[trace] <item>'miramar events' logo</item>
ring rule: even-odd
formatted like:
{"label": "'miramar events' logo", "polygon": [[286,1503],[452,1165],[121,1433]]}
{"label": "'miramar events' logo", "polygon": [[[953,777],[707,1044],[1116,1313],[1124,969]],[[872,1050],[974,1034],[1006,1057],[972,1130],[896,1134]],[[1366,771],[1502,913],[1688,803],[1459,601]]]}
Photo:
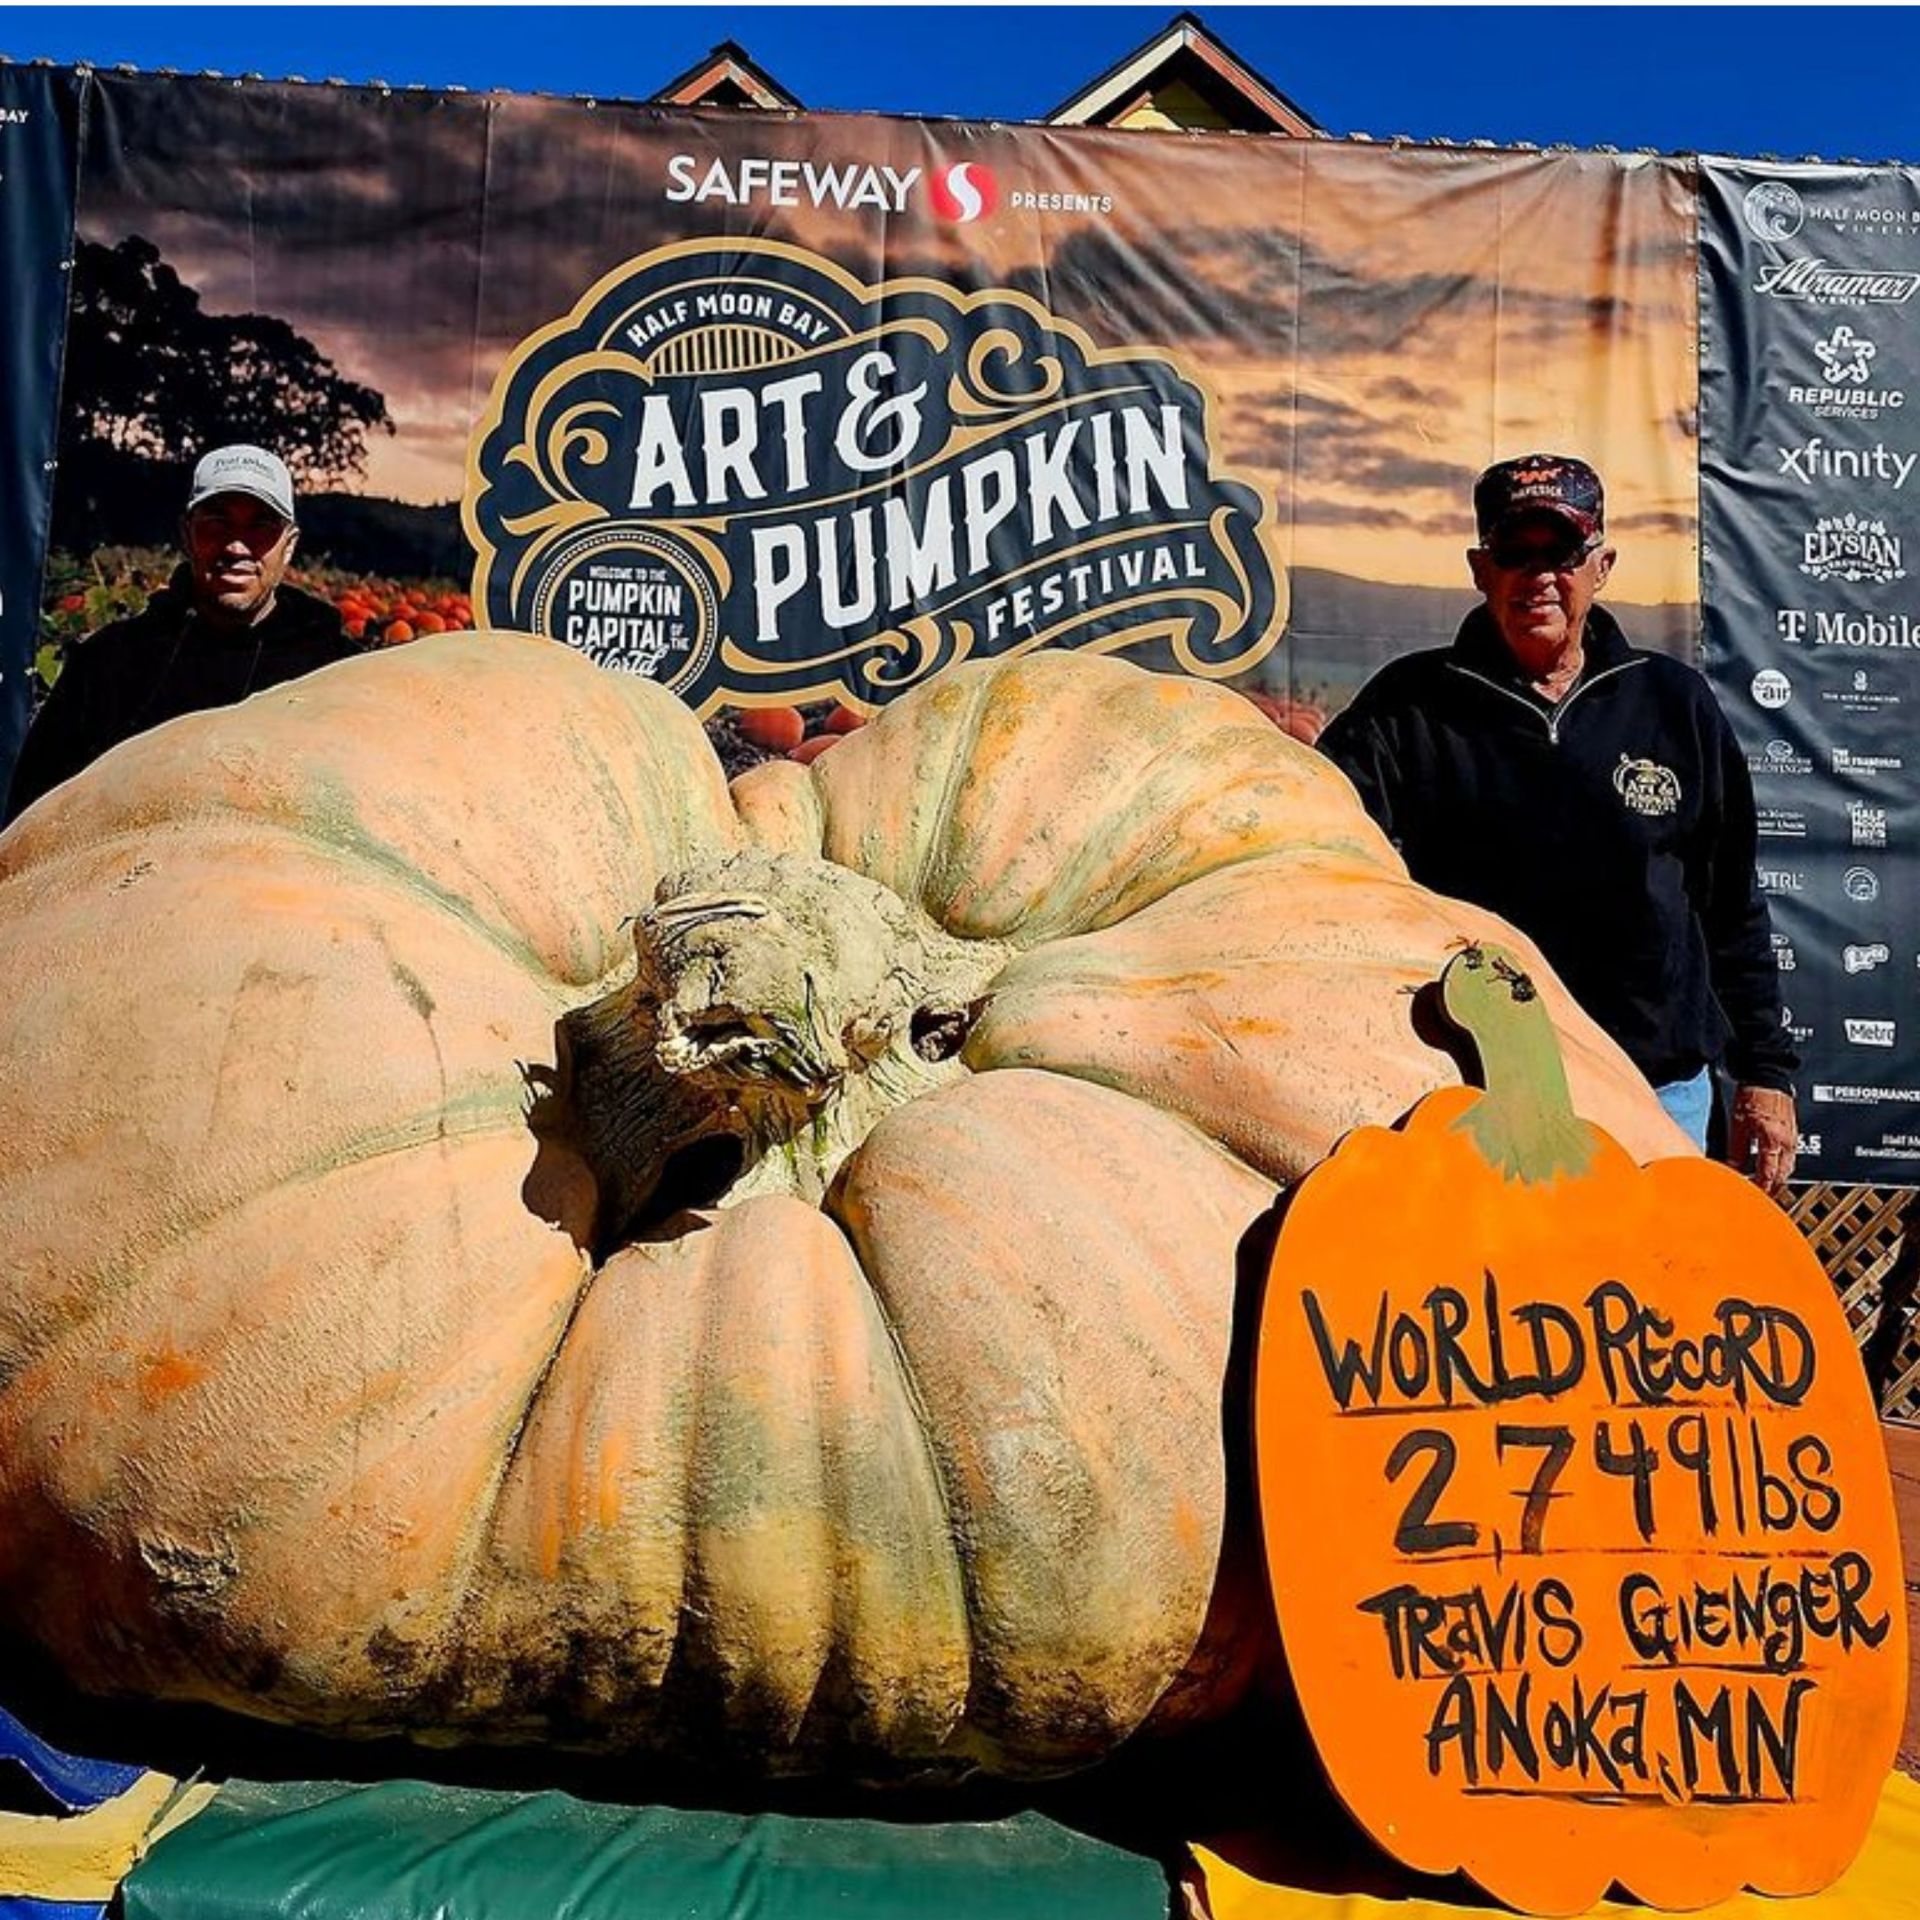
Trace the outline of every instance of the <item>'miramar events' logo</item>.
{"label": "'miramar events' logo", "polygon": [[966,293],[925,278],[866,287],[829,260],[781,242],[739,238],[673,244],[628,262],[594,287],[567,317],[527,339],[502,370],[471,452],[463,520],[478,554],[472,594],[492,625],[554,636],[610,668],[660,680],[704,713],[721,704],[786,704],[830,694],[872,709],[949,664],[1047,646],[1116,651],[1211,678],[1243,671],[1271,650],[1284,628],[1288,595],[1265,504],[1251,486],[1216,470],[1204,392],[1166,355],[1148,347],[1108,351],[1019,292]]}

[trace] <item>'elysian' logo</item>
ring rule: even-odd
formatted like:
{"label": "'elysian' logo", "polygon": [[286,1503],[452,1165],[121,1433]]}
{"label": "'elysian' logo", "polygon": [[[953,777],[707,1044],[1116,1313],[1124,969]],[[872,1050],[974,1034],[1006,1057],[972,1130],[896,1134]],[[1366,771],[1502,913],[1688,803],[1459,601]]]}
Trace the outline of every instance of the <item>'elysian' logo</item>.
{"label": "'elysian' logo", "polygon": [[1286,623],[1286,582],[1260,495],[1214,468],[1204,393],[1160,351],[1097,349],[1079,329],[1012,290],[966,294],[926,278],[866,287],[829,260],[782,242],[738,238],[673,244],[628,262],[511,356],[471,449],[463,520],[478,554],[472,595],[493,625],[557,637],[611,668],[661,680],[698,710],[835,696],[872,709],[951,663],[1045,646],[1135,651],[1147,661],[1212,678],[1246,670],[1275,645]]}

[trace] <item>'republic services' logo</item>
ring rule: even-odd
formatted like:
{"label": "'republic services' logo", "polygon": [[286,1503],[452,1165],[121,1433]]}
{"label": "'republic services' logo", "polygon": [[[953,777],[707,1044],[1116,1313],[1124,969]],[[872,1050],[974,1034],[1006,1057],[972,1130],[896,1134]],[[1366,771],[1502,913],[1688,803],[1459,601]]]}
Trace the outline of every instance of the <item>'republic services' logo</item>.
{"label": "'republic services' logo", "polygon": [[1901,537],[1888,533],[1884,520],[1851,513],[1820,517],[1803,537],[1803,558],[1798,569],[1813,579],[1887,584],[1905,577]]}
{"label": "'republic services' logo", "polygon": [[1858,334],[1846,322],[1841,322],[1824,338],[1813,342],[1813,351],[1829,384],[1861,387],[1871,379],[1871,365],[1879,350],[1876,342]]}
{"label": "'republic services' logo", "polygon": [[1866,421],[1878,420],[1883,414],[1904,409],[1907,397],[1903,388],[1871,385],[1880,345],[1845,321],[1837,323],[1826,336],[1813,340],[1810,351],[1818,366],[1818,378],[1810,384],[1790,383],[1785,387],[1789,404],[1810,410],[1814,417]]}
{"label": "'republic services' logo", "polygon": [[833,697],[872,710],[949,664],[1047,646],[1132,653],[1147,663],[1214,678],[1246,671],[1279,641],[1288,592],[1265,501],[1215,462],[1206,392],[1157,348],[1097,349],[1080,329],[1013,290],[967,293],[925,278],[867,286],[825,258],[782,242],[739,238],[678,243],[629,261],[590,290],[568,316],[529,338],[503,368],[471,450],[463,520],[478,555],[472,593],[491,625],[559,638],[609,668],[660,680],[698,710]]}

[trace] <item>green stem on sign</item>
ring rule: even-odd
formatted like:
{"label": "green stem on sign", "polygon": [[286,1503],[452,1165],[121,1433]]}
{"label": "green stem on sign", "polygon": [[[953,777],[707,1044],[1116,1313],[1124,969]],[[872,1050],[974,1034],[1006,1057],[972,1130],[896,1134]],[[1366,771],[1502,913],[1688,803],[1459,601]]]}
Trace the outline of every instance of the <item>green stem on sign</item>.
{"label": "green stem on sign", "polygon": [[1557,1034],[1533,980],[1507,952],[1495,946],[1470,945],[1449,962],[1441,978],[1442,1004],[1447,1015],[1473,1039],[1479,1056],[1483,1094],[1456,1124],[1470,1131],[1487,1162],[1523,1182],[1538,1183],[1586,1173],[1597,1150],[1592,1130],[1574,1113]]}

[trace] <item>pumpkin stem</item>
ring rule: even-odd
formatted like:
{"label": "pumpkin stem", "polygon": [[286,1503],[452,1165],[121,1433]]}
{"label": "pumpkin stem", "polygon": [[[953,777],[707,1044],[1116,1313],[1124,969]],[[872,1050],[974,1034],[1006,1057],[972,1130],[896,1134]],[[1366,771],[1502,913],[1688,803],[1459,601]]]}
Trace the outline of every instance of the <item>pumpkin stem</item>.
{"label": "pumpkin stem", "polygon": [[968,1072],[959,1055],[978,1003],[1011,951],[998,943],[955,939],[884,886],[816,857],[758,849],[661,881],[653,905],[634,919],[637,971],[631,983],[562,1021],[570,1130],[600,1182],[598,1239],[605,1245],[659,1224],[684,1207],[728,1204],[759,1193],[784,1192],[818,1202],[837,1170],[885,1112]]}
{"label": "pumpkin stem", "polygon": [[1558,1038],[1535,984],[1510,953],[1495,946],[1469,945],[1449,962],[1440,980],[1443,1009],[1474,1041],[1481,1067],[1482,1096],[1454,1123],[1470,1132],[1488,1163],[1529,1184],[1584,1174],[1596,1153],[1593,1132],[1574,1112]]}

